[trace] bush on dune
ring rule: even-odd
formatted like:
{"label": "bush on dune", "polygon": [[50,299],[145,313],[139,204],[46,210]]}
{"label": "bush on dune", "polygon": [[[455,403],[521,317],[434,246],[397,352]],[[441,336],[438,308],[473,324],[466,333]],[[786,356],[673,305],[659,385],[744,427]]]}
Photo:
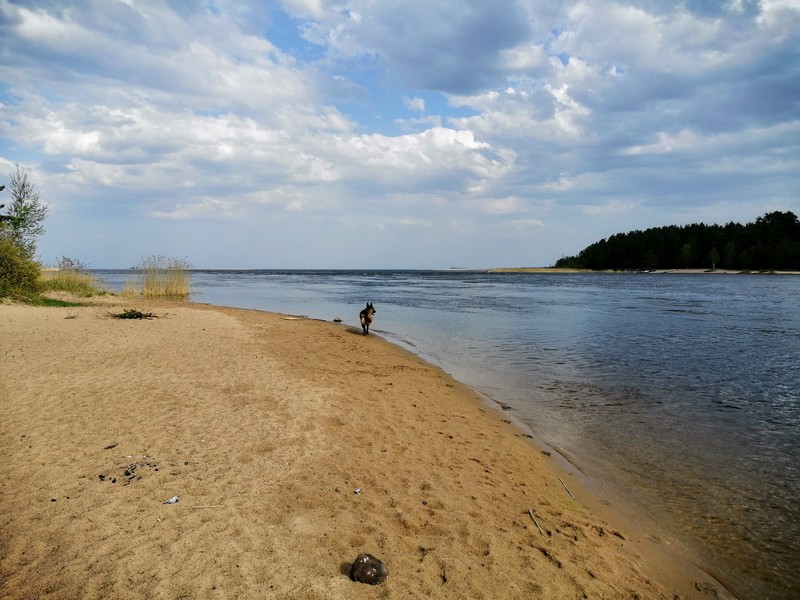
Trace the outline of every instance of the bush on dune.
{"label": "bush on dune", "polygon": [[0,236],[0,298],[5,296],[29,298],[39,293],[39,286],[40,268],[38,264],[24,256],[21,248],[8,237]]}

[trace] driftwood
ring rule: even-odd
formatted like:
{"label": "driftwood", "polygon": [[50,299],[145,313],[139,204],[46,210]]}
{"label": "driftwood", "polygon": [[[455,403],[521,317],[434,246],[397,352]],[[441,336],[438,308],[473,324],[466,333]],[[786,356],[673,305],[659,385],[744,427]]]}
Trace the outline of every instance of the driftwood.
{"label": "driftwood", "polygon": [[559,479],[560,483],[561,482],[565,489],[568,493],[573,499],[574,500],[576,500],[575,496],[572,493],[563,481],[562,479]]}
{"label": "driftwood", "polygon": [[116,314],[112,314],[111,316],[118,319],[151,319],[157,317],[152,313],[145,313],[141,311],[132,309],[125,309],[122,313]]}
{"label": "driftwood", "polygon": [[544,535],[544,533],[538,523],[532,511],[533,510],[529,508],[529,510],[528,511],[534,523],[541,534]]}

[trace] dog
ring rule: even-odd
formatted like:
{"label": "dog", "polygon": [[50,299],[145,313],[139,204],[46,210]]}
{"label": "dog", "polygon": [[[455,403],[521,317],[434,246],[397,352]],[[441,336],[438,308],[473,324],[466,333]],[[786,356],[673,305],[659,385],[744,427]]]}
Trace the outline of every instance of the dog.
{"label": "dog", "polygon": [[359,314],[360,322],[363,330],[363,334],[366,335],[369,333],[369,327],[373,322],[376,311],[372,303],[367,303],[366,308],[362,310]]}

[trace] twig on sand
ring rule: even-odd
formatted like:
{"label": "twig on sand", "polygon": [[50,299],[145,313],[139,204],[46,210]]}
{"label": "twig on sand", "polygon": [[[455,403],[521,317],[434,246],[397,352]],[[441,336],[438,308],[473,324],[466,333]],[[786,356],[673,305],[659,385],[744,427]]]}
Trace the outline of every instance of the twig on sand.
{"label": "twig on sand", "polygon": [[565,489],[568,493],[573,499],[574,500],[576,500],[575,496],[572,493],[563,481],[562,479],[559,479]]}
{"label": "twig on sand", "polygon": [[222,508],[225,506],[223,505],[199,505],[195,506],[190,506],[186,508],[193,509],[214,508]]}
{"label": "twig on sand", "polygon": [[531,508],[530,507],[528,511],[531,517],[537,528],[540,532],[540,534],[544,535],[544,533],[538,523],[533,513]]}

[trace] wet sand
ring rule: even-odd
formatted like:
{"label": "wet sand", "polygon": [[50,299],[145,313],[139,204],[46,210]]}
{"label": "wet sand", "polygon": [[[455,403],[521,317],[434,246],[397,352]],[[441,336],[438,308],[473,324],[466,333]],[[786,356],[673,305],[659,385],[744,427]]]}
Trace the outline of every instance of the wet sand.
{"label": "wet sand", "polygon": [[[291,599],[428,598],[729,598],[721,584],[654,541],[647,524],[615,516],[565,467],[469,389],[409,352],[353,327],[261,312],[187,304],[139,303],[113,298],[69,309],[0,305],[0,593],[3,598],[282,598]],[[364,551],[385,561],[390,577],[378,587],[354,582],[347,575],[350,563]],[[119,320],[111,317],[130,307],[156,314],[152,320]],[[177,494],[177,504],[163,504]]]}

